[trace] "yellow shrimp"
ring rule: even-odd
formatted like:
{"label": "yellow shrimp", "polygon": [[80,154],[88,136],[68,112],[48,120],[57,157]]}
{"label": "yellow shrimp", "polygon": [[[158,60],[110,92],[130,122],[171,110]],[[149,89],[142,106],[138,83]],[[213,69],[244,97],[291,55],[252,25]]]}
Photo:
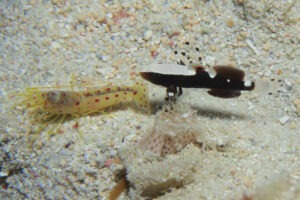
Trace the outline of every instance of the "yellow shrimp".
{"label": "yellow shrimp", "polygon": [[34,122],[41,123],[45,122],[47,123],[52,122],[61,123],[67,116],[76,117],[76,118],[87,115],[99,112],[103,112],[104,109],[112,106],[124,101],[133,101],[138,107],[144,111],[149,112],[150,109],[148,99],[148,91],[146,86],[141,82],[136,82],[132,85],[128,86],[120,85],[121,86],[109,85],[100,87],[90,86],[77,91],[72,87],[61,87],[64,89],[56,89],[44,87],[27,88],[23,93],[17,94],[21,97],[20,105],[25,107],[29,112],[30,116],[33,116]]}

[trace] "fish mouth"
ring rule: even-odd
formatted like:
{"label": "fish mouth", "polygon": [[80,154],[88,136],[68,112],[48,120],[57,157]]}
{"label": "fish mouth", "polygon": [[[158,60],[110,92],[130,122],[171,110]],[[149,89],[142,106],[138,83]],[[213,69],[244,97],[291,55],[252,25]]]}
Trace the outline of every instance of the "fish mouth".
{"label": "fish mouth", "polygon": [[141,72],[139,73],[141,77],[147,80],[149,79],[149,72]]}
{"label": "fish mouth", "polygon": [[141,72],[139,73],[142,78],[152,83],[157,85],[157,79],[160,79],[157,77],[158,73],[152,72]]}

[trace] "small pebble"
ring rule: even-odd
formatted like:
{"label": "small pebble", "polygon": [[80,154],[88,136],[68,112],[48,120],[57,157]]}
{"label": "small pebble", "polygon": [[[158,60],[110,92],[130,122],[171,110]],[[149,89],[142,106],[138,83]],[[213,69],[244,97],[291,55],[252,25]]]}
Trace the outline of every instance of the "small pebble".
{"label": "small pebble", "polygon": [[143,42],[142,38],[139,37],[138,36],[137,41],[139,44]]}
{"label": "small pebble", "polygon": [[113,149],[114,150],[110,150],[109,152],[111,157],[115,157],[117,155],[117,151]]}
{"label": "small pebble", "polygon": [[284,81],[286,85],[288,88],[289,89],[293,88],[292,87],[292,83],[290,81],[286,80]]}
{"label": "small pebble", "polygon": [[296,98],[294,101],[294,106],[295,104],[297,114],[300,115],[300,98]]}
{"label": "small pebble", "polygon": [[248,109],[251,110],[255,108],[255,105],[253,103],[249,102],[248,105]]}
{"label": "small pebble", "polygon": [[0,177],[5,177],[9,175],[9,173],[7,172],[2,171],[1,173],[0,171]]}
{"label": "small pebble", "polygon": [[226,23],[226,25],[230,28],[231,28],[235,25],[233,20],[231,19],[229,19]]}
{"label": "small pebble", "polygon": [[279,120],[282,125],[286,124],[289,120],[291,118],[288,116],[284,116],[279,119]]}
{"label": "small pebble", "polygon": [[61,46],[59,42],[54,41],[53,43],[52,41],[51,48],[51,49],[56,50],[61,48]]}
{"label": "small pebble", "polygon": [[210,48],[213,52],[216,52],[218,49],[219,48],[215,45],[211,45]]}
{"label": "small pebble", "polygon": [[100,54],[96,55],[97,58],[101,60],[106,61],[109,59],[109,56],[105,55],[98,55]]}
{"label": "small pebble", "polygon": [[129,135],[125,137],[124,136],[124,141],[133,141],[136,136],[135,134],[131,134]]}
{"label": "small pebble", "polygon": [[113,14],[111,13],[107,13],[106,17],[108,18],[112,18],[113,16]]}
{"label": "small pebble", "polygon": [[271,70],[267,70],[264,74],[266,77],[270,77],[272,74]]}
{"label": "small pebble", "polygon": [[148,31],[145,31],[143,35],[143,39],[147,41],[150,40],[153,34],[154,33],[150,30],[146,30]]}
{"label": "small pebble", "polygon": [[206,64],[210,66],[214,66],[216,62],[216,58],[212,56],[208,56],[210,55],[206,56],[205,61]]}

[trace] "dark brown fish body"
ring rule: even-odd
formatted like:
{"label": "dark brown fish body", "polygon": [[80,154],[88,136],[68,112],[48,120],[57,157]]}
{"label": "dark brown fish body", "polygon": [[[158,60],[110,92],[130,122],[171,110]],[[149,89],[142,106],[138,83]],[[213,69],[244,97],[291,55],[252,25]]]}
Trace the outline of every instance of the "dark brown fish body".
{"label": "dark brown fish body", "polygon": [[243,71],[235,68],[224,66],[218,66],[214,67],[216,74],[215,76],[210,76],[210,74],[201,67],[197,68],[195,75],[184,75],[162,74],[154,72],[140,72],[141,76],[152,83],[158,85],[168,88],[172,87],[185,88],[206,88],[211,90],[207,92],[211,95],[223,98],[227,98],[236,97],[240,95],[240,91],[245,90],[249,91],[254,89],[256,83],[251,82],[248,86],[243,79],[245,75]]}

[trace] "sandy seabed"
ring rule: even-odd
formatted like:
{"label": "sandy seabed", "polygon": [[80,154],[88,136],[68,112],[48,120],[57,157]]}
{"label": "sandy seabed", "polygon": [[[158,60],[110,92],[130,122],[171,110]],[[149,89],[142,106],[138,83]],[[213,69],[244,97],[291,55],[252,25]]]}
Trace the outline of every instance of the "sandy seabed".
{"label": "sandy seabed", "polygon": [[[108,199],[108,195],[117,182],[117,174],[124,169],[129,183],[128,193],[122,193],[119,199],[300,199],[300,88],[300,55],[299,39],[300,26],[300,2],[295,0],[284,1],[202,0],[184,1],[166,0],[134,1],[130,0],[118,1],[42,0],[0,1],[0,22],[1,46],[0,51],[1,105],[0,142],[1,152],[0,167],[1,199]],[[230,65],[243,69],[250,80],[269,80],[271,95],[244,93],[238,98],[226,100],[210,96],[203,90],[188,88],[178,100],[178,105],[185,105],[177,112],[185,119],[181,122],[176,120],[169,126],[168,118],[158,128],[168,127],[176,131],[176,126],[192,124],[205,148],[190,144],[174,154],[159,157],[141,153],[143,148],[131,148],[153,128],[159,112],[157,107],[164,104],[165,89],[145,82],[149,87],[149,97],[153,108],[151,114],[145,114],[132,106],[122,105],[99,114],[64,121],[54,135],[49,136],[46,128],[32,136],[26,134],[36,127],[30,123],[30,117],[18,102],[17,94],[28,87],[45,86],[53,87],[78,81],[97,86],[104,82],[120,83],[136,78],[138,72],[144,70],[147,65],[154,63],[176,63],[182,56],[183,51],[191,55],[191,59],[201,58],[204,65]]]}

